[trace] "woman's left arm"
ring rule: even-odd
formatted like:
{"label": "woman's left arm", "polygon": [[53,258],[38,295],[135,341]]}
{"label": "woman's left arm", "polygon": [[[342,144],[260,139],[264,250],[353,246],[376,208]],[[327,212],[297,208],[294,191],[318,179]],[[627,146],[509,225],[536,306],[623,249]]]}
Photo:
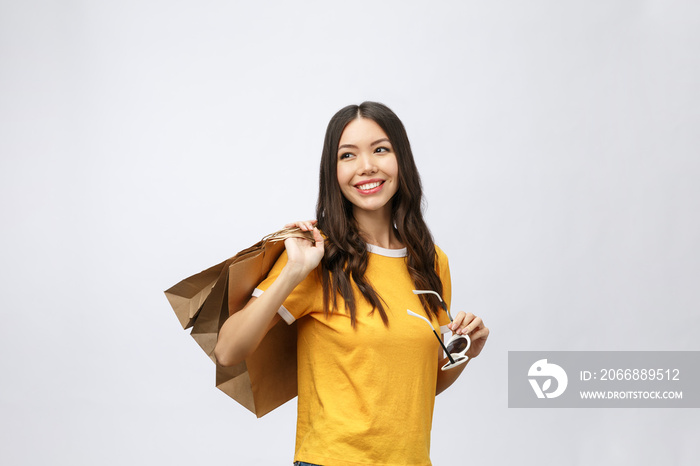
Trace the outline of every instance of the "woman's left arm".
{"label": "woman's left arm", "polygon": [[471,344],[466,354],[470,359],[464,364],[451,370],[443,371],[440,368],[448,362],[448,358],[441,358],[438,365],[438,373],[436,389],[436,396],[453,384],[471,360],[479,355],[483,348],[489,335],[489,330],[484,324],[481,318],[469,313],[462,312],[458,313],[453,322],[447,326],[453,333],[463,335],[468,334],[471,340]]}

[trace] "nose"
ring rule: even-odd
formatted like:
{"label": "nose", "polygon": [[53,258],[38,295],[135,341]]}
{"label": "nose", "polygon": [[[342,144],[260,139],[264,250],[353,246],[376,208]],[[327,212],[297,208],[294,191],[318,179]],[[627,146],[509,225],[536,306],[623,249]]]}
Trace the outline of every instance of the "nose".
{"label": "nose", "polygon": [[373,174],[377,172],[377,168],[376,163],[372,154],[361,154],[358,158],[358,175],[364,175]]}

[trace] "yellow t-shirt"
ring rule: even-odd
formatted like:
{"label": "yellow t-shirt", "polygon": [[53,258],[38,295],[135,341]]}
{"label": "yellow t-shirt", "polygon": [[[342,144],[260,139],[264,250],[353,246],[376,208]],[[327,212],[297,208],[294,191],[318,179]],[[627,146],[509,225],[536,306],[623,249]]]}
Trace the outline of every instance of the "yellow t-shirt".
{"label": "yellow t-shirt", "polygon": [[[354,285],[357,307],[357,324],[352,327],[342,299],[338,298],[339,309],[326,318],[323,312],[322,287],[319,274],[314,271],[289,295],[279,312],[288,324],[298,319],[298,410],[295,460],[328,466],[383,465],[430,465],[430,438],[439,359],[442,355],[442,350],[435,336],[424,320],[406,314],[408,309],[428,317],[439,334],[447,331],[448,316],[441,310],[439,322],[424,311],[418,297],[411,292],[415,287],[406,268],[406,249],[392,250],[367,245],[370,253],[365,276],[385,303],[390,326],[385,326],[377,310],[370,315],[371,307]],[[436,247],[438,272],[443,284],[443,298],[449,307],[451,296],[450,274],[446,255]],[[276,279],[287,261],[285,251],[256,292],[257,296]]]}

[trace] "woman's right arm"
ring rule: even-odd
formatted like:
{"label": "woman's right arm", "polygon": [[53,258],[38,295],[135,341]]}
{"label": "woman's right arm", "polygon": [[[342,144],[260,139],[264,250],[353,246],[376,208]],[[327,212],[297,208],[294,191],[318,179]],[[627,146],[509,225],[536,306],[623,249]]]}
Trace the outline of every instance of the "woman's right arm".
{"label": "woman's right arm", "polygon": [[306,239],[296,238],[289,238],[284,242],[288,257],[287,263],[277,278],[259,298],[252,298],[244,308],[230,316],[224,323],[220,330],[217,343],[214,351],[217,361],[223,366],[233,366],[244,360],[256,349],[268,331],[279,319],[277,312],[287,298],[296,286],[304,280],[309,273],[317,267],[324,254],[324,243],[323,238],[311,222],[298,222],[297,226],[312,231],[315,241],[315,245]]}

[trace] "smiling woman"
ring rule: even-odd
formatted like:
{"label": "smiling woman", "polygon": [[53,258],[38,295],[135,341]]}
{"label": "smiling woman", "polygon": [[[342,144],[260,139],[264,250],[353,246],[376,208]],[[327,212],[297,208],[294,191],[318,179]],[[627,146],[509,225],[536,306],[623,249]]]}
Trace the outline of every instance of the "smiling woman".
{"label": "smiling woman", "polygon": [[[435,396],[456,381],[466,363],[443,372],[438,369],[447,363],[435,335],[449,331],[470,337],[472,344],[464,350],[469,361],[480,354],[489,333],[480,318],[460,311],[451,323],[438,295],[442,295],[447,306],[452,296],[447,256],[435,244],[421,212],[422,188],[404,126],[390,109],[379,103],[367,102],[342,108],[328,124],[321,161],[317,220],[291,223],[314,234],[315,243],[297,238],[285,240],[285,251],[244,309],[231,316],[221,329],[215,352],[220,364],[235,365],[253,352],[267,331],[281,319],[290,324],[298,321],[298,413],[295,461],[299,464],[328,465],[430,465],[430,436]],[[407,309],[421,310],[434,333],[425,328],[425,324],[406,313]],[[415,289],[432,291],[415,295]]]}
{"label": "smiling woman", "polygon": [[370,119],[358,118],[348,124],[342,134],[338,150],[339,158],[337,168],[338,183],[345,198],[354,205],[353,214],[357,220],[358,215],[363,215],[362,211],[373,212],[382,210],[381,216],[390,219],[391,211],[390,201],[398,189],[398,168],[396,156],[392,149],[391,143],[383,130],[377,123]]}

